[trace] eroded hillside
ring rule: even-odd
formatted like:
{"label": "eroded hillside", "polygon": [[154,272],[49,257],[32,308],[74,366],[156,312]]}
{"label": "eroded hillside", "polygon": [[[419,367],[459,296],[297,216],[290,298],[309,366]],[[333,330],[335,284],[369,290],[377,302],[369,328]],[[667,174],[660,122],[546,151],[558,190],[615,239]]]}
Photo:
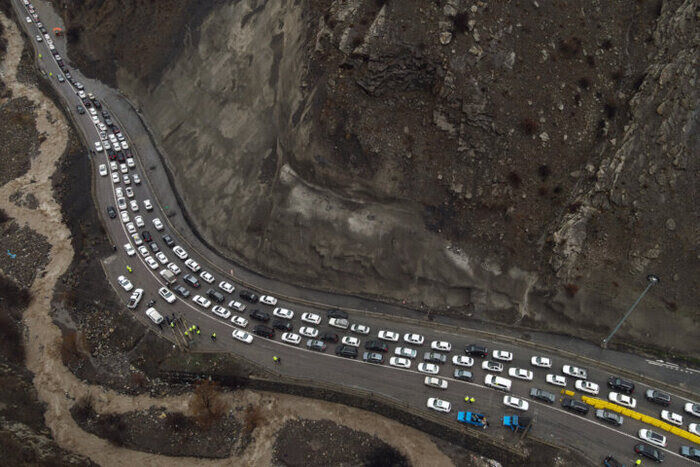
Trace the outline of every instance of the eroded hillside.
{"label": "eroded hillside", "polygon": [[646,346],[672,347],[692,355],[700,350],[692,335],[697,323],[698,283],[697,180],[697,14],[692,1],[503,2],[354,0],[159,2],[62,0],[72,46],[70,57],[80,68],[119,87],[137,102],[159,139],[189,213],[202,235],[224,253],[272,276],[317,287],[400,300],[454,313],[546,328],[594,338],[600,338],[645,286],[644,276],[651,271],[663,278],[622,333]]}

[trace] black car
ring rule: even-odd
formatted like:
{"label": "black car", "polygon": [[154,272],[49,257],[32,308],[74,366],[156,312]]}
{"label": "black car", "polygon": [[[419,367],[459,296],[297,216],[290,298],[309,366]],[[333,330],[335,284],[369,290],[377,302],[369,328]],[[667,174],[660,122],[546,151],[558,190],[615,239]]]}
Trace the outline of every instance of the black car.
{"label": "black car", "polygon": [[239,293],[239,297],[251,303],[258,303],[259,299],[258,295],[254,294],[253,292],[247,291],[242,291]]}
{"label": "black car", "polygon": [[486,347],[472,344],[465,347],[465,354],[485,358],[488,356],[488,351]]}
{"label": "black car", "polygon": [[610,376],[607,383],[608,387],[619,392],[630,394],[634,393],[635,386],[633,382],[626,380],[616,376]]}
{"label": "black car", "polygon": [[67,78],[65,79],[72,80],[72,76],[70,72],[65,72],[65,76]]}
{"label": "black car", "polygon": [[364,352],[363,355],[363,359],[365,362],[378,364],[382,364],[384,360],[384,356],[380,353],[374,352]]}
{"label": "black car", "polygon": [[92,107],[92,103],[87,99],[83,99],[82,101],[83,105],[87,108],[91,108]]}
{"label": "black car", "polygon": [[431,363],[442,364],[446,362],[446,356],[443,354],[436,352],[426,352],[424,355],[424,361]]}
{"label": "black car", "polygon": [[337,355],[342,356],[348,358],[356,358],[358,354],[358,352],[356,348],[348,345],[341,345],[336,347],[335,352]]}
{"label": "black car", "polygon": [[338,343],[339,337],[336,333],[330,332],[323,332],[325,333],[321,334],[320,339],[326,342]]}
{"label": "black car", "polygon": [[94,99],[93,102],[96,109],[101,109],[102,107],[102,106],[98,99]]}
{"label": "black car", "polygon": [[265,337],[270,339],[274,338],[275,333],[273,329],[267,326],[261,325],[256,325],[253,330],[254,333],[260,336]]}
{"label": "black car", "polygon": [[319,340],[313,339],[309,339],[307,342],[307,348],[311,350],[317,351],[321,351],[322,352],[326,350],[326,344]]}
{"label": "black car", "polygon": [[214,289],[209,288],[206,292],[207,296],[213,300],[218,303],[223,303],[225,299],[225,297],[219,292]]}
{"label": "black car", "polygon": [[[115,124],[114,123],[110,118],[106,118],[104,122],[105,122],[105,125],[109,126],[107,127],[111,127]],[[98,107],[96,105],[96,108],[100,108]]]}
{"label": "black car", "polygon": [[157,253],[161,250],[160,249],[158,245],[155,241],[153,241],[149,243],[149,247],[153,253]]}
{"label": "black car", "polygon": [[102,117],[106,119],[109,118],[110,118],[110,114],[105,110],[104,109],[101,113]]}
{"label": "black car", "polygon": [[281,331],[287,332],[291,332],[293,331],[293,327],[291,323],[290,322],[286,320],[282,320],[278,319],[273,322],[273,328],[274,328]]}
{"label": "black car", "polygon": [[173,248],[175,244],[174,240],[170,236],[166,234],[167,235],[162,236],[162,238],[165,243],[168,247]]}
{"label": "black car", "polygon": [[108,153],[109,160],[115,160],[117,156],[116,153],[116,151],[110,148],[110,149],[107,150],[107,155]]}
{"label": "black car", "polygon": [[601,409],[597,409],[595,413],[596,417],[606,422],[616,426],[620,426],[623,424],[623,420],[622,416],[615,412],[609,410]]}
{"label": "black car", "polygon": [[588,405],[582,402],[569,398],[564,398],[561,403],[561,406],[573,412],[577,413],[581,415],[587,415],[589,409]]}
{"label": "black car", "polygon": [[645,395],[647,400],[666,407],[670,406],[671,402],[671,396],[668,394],[658,390],[652,389],[648,389]]}
{"label": "black car", "polygon": [[120,131],[119,127],[115,126],[113,127],[112,128],[113,134],[117,135]]}
{"label": "black car", "polygon": [[121,151],[117,153],[117,159],[119,163],[125,163],[126,161],[125,155],[124,155]]}
{"label": "black car", "polygon": [[540,400],[549,403],[554,403],[556,399],[555,395],[547,391],[536,388],[530,388],[530,396],[534,399]]}
{"label": "black car", "polygon": [[82,105],[76,105],[76,108],[79,114],[85,114],[86,111],[85,110]]}
{"label": "black car", "polygon": [[261,311],[256,309],[256,310],[251,311],[250,316],[254,319],[258,321],[266,322],[270,320],[270,316],[267,312]]}
{"label": "black car", "polygon": [[623,464],[613,457],[612,456],[608,456],[603,460],[603,465],[606,467],[625,467],[625,464]]}
{"label": "black car", "polygon": [[183,278],[184,281],[188,284],[195,288],[199,288],[200,286],[198,279],[190,274],[185,274]]}
{"label": "black car", "polygon": [[174,292],[181,296],[181,297],[185,298],[189,297],[190,293],[184,286],[177,284],[172,288]]}
{"label": "black car", "polygon": [[472,380],[473,376],[472,372],[462,369],[455,369],[454,372],[454,378],[456,379],[470,381],[468,380]]}
{"label": "black car", "polygon": [[113,206],[108,206],[107,208],[107,212],[109,216],[109,217],[113,219],[117,217],[117,212]]}
{"label": "black car", "polygon": [[662,462],[664,459],[664,454],[658,449],[650,445],[643,443],[635,445],[634,449],[635,453],[653,460],[657,462]]}
{"label": "black car", "polygon": [[341,310],[336,309],[332,309],[327,311],[327,317],[330,318],[344,319],[348,320],[348,314],[345,312]]}
{"label": "black car", "polygon": [[381,341],[377,340],[369,340],[365,342],[365,349],[367,350],[383,352],[387,352],[388,350],[388,345],[385,343]]}

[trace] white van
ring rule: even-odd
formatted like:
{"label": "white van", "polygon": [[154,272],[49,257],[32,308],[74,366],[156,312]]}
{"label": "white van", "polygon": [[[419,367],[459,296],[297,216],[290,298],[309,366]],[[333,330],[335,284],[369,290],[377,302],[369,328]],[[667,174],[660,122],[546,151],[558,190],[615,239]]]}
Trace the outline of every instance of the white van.
{"label": "white van", "polygon": [[155,308],[151,307],[146,310],[146,314],[154,323],[158,325],[162,323],[164,319],[162,315],[155,309]]}
{"label": "white van", "polygon": [[485,385],[497,389],[508,392],[511,390],[512,381],[509,379],[498,376],[489,374],[485,378]]}

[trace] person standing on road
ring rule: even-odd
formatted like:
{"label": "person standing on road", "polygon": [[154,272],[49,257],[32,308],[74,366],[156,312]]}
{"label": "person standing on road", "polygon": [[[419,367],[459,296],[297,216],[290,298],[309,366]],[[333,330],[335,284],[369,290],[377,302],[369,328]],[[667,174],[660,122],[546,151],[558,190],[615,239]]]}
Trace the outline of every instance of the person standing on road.
{"label": "person standing on road", "polygon": [[211,335],[211,337],[212,341],[216,341],[216,334],[214,331]]}
{"label": "person standing on road", "polygon": [[279,357],[275,355],[274,357],[273,355],[273,361],[276,363],[280,363],[280,359]]}

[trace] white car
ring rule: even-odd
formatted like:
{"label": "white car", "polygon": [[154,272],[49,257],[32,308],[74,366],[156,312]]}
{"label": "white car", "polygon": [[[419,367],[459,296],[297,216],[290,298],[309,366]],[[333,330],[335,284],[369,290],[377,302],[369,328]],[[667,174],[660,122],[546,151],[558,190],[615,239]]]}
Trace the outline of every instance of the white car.
{"label": "white car", "polygon": [[511,352],[500,350],[494,350],[493,353],[493,358],[497,360],[509,362],[513,360],[513,355]]}
{"label": "white car", "polygon": [[145,226],[145,223],[142,217],[142,216],[139,215],[134,217],[134,221],[135,221],[137,227],[141,228]]}
{"label": "white car", "polygon": [[329,318],[328,323],[330,326],[335,327],[341,329],[346,329],[350,326],[348,320],[340,318]]}
{"label": "white car", "polygon": [[570,365],[564,365],[562,368],[562,372],[566,375],[571,376],[575,378],[582,379],[587,379],[587,370],[585,369]]}
{"label": "white car", "polygon": [[137,185],[141,183],[141,180],[138,174],[133,174],[133,180],[134,184],[138,184]]}
{"label": "white car", "polygon": [[[101,122],[100,122],[97,124],[99,129],[103,134],[107,129],[107,128],[105,124]],[[107,143],[106,140],[105,143]],[[108,147],[107,149],[109,149]]]}
{"label": "white car", "polygon": [[130,187],[126,187],[125,190],[126,195],[128,198],[132,198],[134,197],[134,193],[132,188]]}
{"label": "white car", "polygon": [[126,141],[121,141],[121,146],[123,150],[125,150],[129,149],[129,147]]}
{"label": "white car", "polygon": [[436,411],[444,413],[449,413],[451,410],[451,403],[440,399],[434,398],[429,398],[427,401],[427,407]]}
{"label": "white car", "polygon": [[116,161],[111,161],[109,162],[110,166],[110,170],[113,172],[118,171],[118,165]]}
{"label": "white car", "polygon": [[224,291],[230,294],[230,293],[234,292],[235,288],[233,285],[226,281],[221,281],[219,284],[219,288]]}
{"label": "white car", "polygon": [[224,319],[228,319],[231,315],[231,312],[227,309],[226,308],[219,305],[214,305],[211,310],[214,314]]}
{"label": "white car", "polygon": [[259,301],[262,303],[269,305],[274,306],[277,304],[277,300],[275,297],[267,295],[261,295]]}
{"label": "white car", "polygon": [[125,251],[128,256],[132,256],[136,253],[134,248],[133,247],[130,243],[128,243],[124,245],[124,247]]}
{"label": "white car", "polygon": [[301,320],[305,322],[318,325],[321,321],[321,319],[320,315],[314,313],[306,312],[301,315]]}
{"label": "white car", "polygon": [[243,328],[247,327],[248,323],[248,320],[242,317],[237,315],[233,315],[231,319],[231,322],[235,325],[239,327]]}
{"label": "white car", "polygon": [[431,349],[439,351],[447,352],[451,352],[452,347],[451,343],[446,341],[438,341],[436,340],[431,342]]}
{"label": "white car", "polygon": [[509,376],[519,379],[529,381],[533,380],[533,372],[529,370],[520,368],[511,367],[508,372]]}
{"label": "white car", "polygon": [[565,387],[567,383],[566,379],[564,376],[552,374],[551,373],[546,375],[546,382],[550,384],[562,387]]}
{"label": "white car", "polygon": [[211,304],[211,302],[207,299],[206,298],[199,295],[195,295],[192,299],[195,303],[204,308],[208,308]]}
{"label": "white car", "polygon": [[289,320],[293,318],[294,314],[295,313],[291,310],[284,308],[276,307],[273,311],[273,315],[277,317],[282,318]]}
{"label": "white car", "polygon": [[527,411],[529,407],[529,403],[522,399],[508,395],[503,396],[503,402],[506,406],[522,411]]}
{"label": "white car", "polygon": [[129,168],[135,168],[135,162],[133,158],[134,157],[128,157],[127,159],[126,157],[126,162]]}
{"label": "white car", "polygon": [[169,261],[168,259],[163,252],[159,252],[155,254],[156,257],[159,262],[164,265],[169,263]]}
{"label": "white car", "polygon": [[115,196],[118,198],[123,198],[124,196],[124,192],[121,187],[115,187]]}
{"label": "white car", "polygon": [[299,329],[299,333],[304,336],[307,337],[314,338],[318,336],[318,330],[312,327],[308,326],[304,326]]}
{"label": "white car", "polygon": [[688,413],[693,415],[697,417],[700,417],[700,404],[697,404],[693,402],[686,402],[684,406],[684,410]]}
{"label": "white car", "polygon": [[129,291],[133,289],[133,285],[132,284],[125,276],[121,275],[117,277],[118,282],[123,289],[128,292]]}
{"label": "white car", "polygon": [[428,363],[422,362],[418,364],[418,371],[429,374],[438,374],[439,372],[439,366],[435,364],[431,363]]}
{"label": "white car", "polygon": [[108,172],[106,164],[100,164],[98,169],[100,177],[101,176],[107,176],[108,174]]}
{"label": "white car", "polygon": [[188,253],[180,246],[178,245],[173,248],[173,251],[179,259],[184,260],[188,259]]}
{"label": "white car", "polygon": [[129,203],[130,207],[133,212],[137,212],[139,209],[137,201],[133,200],[132,199]]}
{"label": "white car", "polygon": [[148,211],[151,211],[153,208],[153,206],[150,200],[148,199],[147,199],[143,201],[144,208]]}
{"label": "white car", "polygon": [[31,19],[28,15],[26,18],[26,22],[28,23],[32,23],[32,17]]}
{"label": "white car", "polygon": [[427,376],[426,376],[424,380],[424,384],[427,386],[436,388],[441,389],[447,389],[448,385],[448,381],[444,379],[435,377]]}
{"label": "white car", "polygon": [[359,347],[360,342],[359,338],[352,336],[345,336],[341,339],[342,344],[348,345],[354,347]]}
{"label": "white car", "polygon": [[151,269],[155,270],[159,268],[159,266],[156,260],[155,260],[150,256],[148,256],[144,258],[145,261]]}
{"label": "white car", "polygon": [[196,273],[197,272],[201,269],[201,267],[197,262],[190,258],[185,261],[185,265],[191,270]]}
{"label": "white car", "polygon": [[379,340],[380,339],[392,342],[397,342],[399,339],[399,334],[395,332],[391,331],[384,330],[380,330],[378,333]]}
{"label": "white car", "polygon": [[599,385],[590,381],[576,379],[575,384],[575,388],[580,391],[588,393],[594,395],[599,395]]}
{"label": "white car", "polygon": [[636,400],[633,398],[627,395],[615,392],[611,392],[607,395],[609,400],[625,407],[633,409],[636,407]]}
{"label": "white car", "polygon": [[133,234],[137,232],[137,230],[132,221],[126,224],[127,233],[128,232],[129,234]]}
{"label": "white car", "polygon": [[395,355],[406,358],[413,359],[417,357],[417,351],[414,349],[407,347],[396,347],[394,353]]}
{"label": "white car", "polygon": [[551,368],[552,366],[552,362],[550,358],[546,357],[537,356],[533,356],[531,359],[531,364],[538,367],[545,368]]}
{"label": "white car", "polygon": [[125,198],[121,197],[117,198],[117,205],[119,210],[123,210],[122,211],[127,209],[127,206]]}
{"label": "white car", "polygon": [[127,306],[129,309],[133,309],[137,308],[138,304],[139,304],[143,296],[143,289],[137,288],[132,293],[132,294],[129,299]]}
{"label": "white car", "polygon": [[362,324],[359,324],[355,323],[350,326],[350,331],[359,334],[364,335],[368,335],[370,332],[370,327]]}
{"label": "white car", "polygon": [[700,436],[700,429],[698,424],[696,423],[690,423],[688,426],[688,431],[698,436]]}
{"label": "white car", "polygon": [[470,357],[465,355],[456,355],[452,357],[452,363],[457,366],[465,367],[469,367],[473,366],[474,362],[473,358]]}
{"label": "white car", "polygon": [[172,273],[177,275],[181,273],[181,269],[174,263],[169,263],[167,266],[167,267]]}
{"label": "white car", "polygon": [[209,283],[213,283],[215,279],[213,275],[210,273],[206,271],[202,271],[200,274],[200,276],[205,282]]}
{"label": "white car", "polygon": [[411,362],[409,359],[401,357],[394,357],[396,356],[389,358],[389,363],[390,365],[395,367],[407,369],[411,367]]}
{"label": "white car", "polygon": [[123,223],[126,224],[130,222],[130,219],[127,211],[121,211],[120,215]]}
{"label": "white car", "polygon": [[251,344],[253,340],[253,336],[250,334],[242,330],[237,329],[233,331],[232,332],[232,336],[233,338],[248,344]]}
{"label": "white car", "polygon": [[154,218],[152,221],[152,222],[154,226],[157,231],[162,231],[164,228],[163,224],[159,218]]}
{"label": "white car", "polygon": [[422,335],[414,333],[406,333],[403,337],[404,341],[407,343],[420,346],[421,344],[422,346],[424,342],[424,338]]}
{"label": "white car", "polygon": [[679,426],[683,426],[683,416],[679,414],[672,412],[668,410],[661,410],[660,417],[667,422]]}
{"label": "white car", "polygon": [[488,371],[492,372],[501,373],[503,370],[503,364],[499,362],[490,361],[485,359],[482,363],[482,369]]}
{"label": "white car", "polygon": [[130,185],[131,183],[131,181],[129,175],[123,175],[122,178],[123,183],[126,185]]}
{"label": "white car", "polygon": [[103,147],[101,143],[102,142],[97,141],[93,143],[97,152],[101,152],[103,151]]}
{"label": "white car", "polygon": [[246,307],[247,306],[239,301],[231,300],[228,305],[229,307],[238,311],[241,312],[245,311]]}
{"label": "white car", "polygon": [[113,183],[116,184],[120,183],[121,180],[118,173],[116,172],[112,172],[111,175]]}
{"label": "white car", "polygon": [[290,332],[286,332],[281,335],[281,340],[290,344],[297,345],[301,342],[301,336],[295,333]]}
{"label": "white car", "polygon": [[[37,42],[43,42],[43,37],[40,35],[36,35],[35,38]],[[31,23],[31,20],[30,21]]]}
{"label": "white car", "polygon": [[143,245],[138,247],[138,250],[142,257],[145,257],[149,256],[150,253],[149,248]]}
{"label": "white car", "polygon": [[141,236],[137,233],[131,235],[132,240],[136,246],[142,245],[143,243]]}
{"label": "white car", "polygon": [[161,287],[160,289],[159,287],[158,293],[166,302],[171,303],[175,302],[176,301],[176,297],[175,296],[169,289],[165,287]]}
{"label": "white car", "polygon": [[639,430],[638,434],[639,438],[657,446],[662,447],[667,447],[667,440],[665,436],[648,429],[643,429]]}

